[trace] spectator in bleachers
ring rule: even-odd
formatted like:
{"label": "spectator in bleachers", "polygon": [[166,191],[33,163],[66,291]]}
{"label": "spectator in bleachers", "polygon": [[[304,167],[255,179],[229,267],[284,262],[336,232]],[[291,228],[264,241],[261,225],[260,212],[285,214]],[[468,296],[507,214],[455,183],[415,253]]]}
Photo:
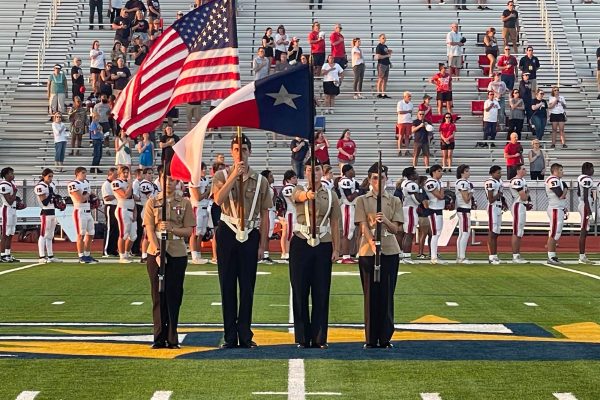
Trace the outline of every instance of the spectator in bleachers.
{"label": "spectator in bleachers", "polygon": [[144,60],[147,55],[149,50],[146,44],[142,40],[142,38],[138,35],[134,35],[134,43],[133,52],[134,63],[136,66],[140,66]]}
{"label": "spectator in bleachers", "polygon": [[563,148],[567,148],[564,131],[566,119],[566,109],[567,107],[565,98],[559,92],[559,88],[555,86],[552,88],[548,103],[548,107],[550,111],[550,120],[552,128],[551,144],[551,148],[555,148],[556,142],[556,137],[558,134]]}
{"label": "spectator in bleachers", "polygon": [[308,57],[306,54],[302,54],[300,58],[300,64],[306,65],[309,62]]}
{"label": "spectator in bleachers", "polygon": [[481,10],[489,10],[492,9],[487,6],[487,0],[477,0],[478,7],[477,8]]}
{"label": "spectator in bleachers", "polygon": [[417,118],[413,121],[411,130],[414,137],[414,142],[412,166],[415,167],[418,165],[418,157],[422,152],[424,163],[426,168],[429,168],[429,159],[430,155],[429,140],[429,133],[426,126],[432,126],[425,121],[423,111],[417,111]]}
{"label": "spectator in bleachers", "polygon": [[268,76],[270,67],[270,63],[269,59],[265,55],[265,48],[260,47],[257,52],[257,56],[254,57],[253,61],[253,65],[254,79],[256,80],[264,78]]}
{"label": "spectator in bleachers", "polygon": [[290,42],[288,39],[284,25],[279,25],[276,32],[275,37],[275,53],[274,57],[276,62],[276,64],[280,62],[281,58],[281,54],[284,53],[287,55],[287,48]]}
{"label": "spectator in bleachers", "polygon": [[443,172],[452,172],[453,151],[455,147],[455,139],[456,127],[451,113],[447,113],[444,115],[444,119],[439,128],[440,136],[440,146],[442,153],[442,164]]}
{"label": "spectator in bleachers", "polygon": [[102,156],[102,149],[104,137],[103,130],[101,126],[98,121],[100,116],[95,111],[92,115],[92,121],[89,127],[90,139],[92,140],[93,150],[92,168],[90,170],[91,173],[103,173],[98,167],[100,164]]}
{"label": "spectator in bleachers", "polygon": [[506,85],[501,79],[501,72],[495,72],[493,81],[489,83],[487,88],[488,92],[491,91],[494,93],[494,97],[498,102],[500,106],[498,117],[498,129],[501,129],[500,125],[505,125],[505,119],[506,115],[505,110],[505,96],[508,90]]}
{"label": "spectator in bleachers", "polygon": [[529,80],[529,73],[522,73],[522,79],[519,84],[519,95],[523,100],[525,108],[525,113],[528,121],[530,120],[532,113],[531,104],[532,106],[532,86]]}
{"label": "spectator in bleachers", "polygon": [[160,25],[160,20],[154,20],[150,26],[149,25],[148,39],[146,43],[147,44],[149,48],[151,48],[154,42],[159,38],[162,33],[161,24]]}
{"label": "spectator in bleachers", "polygon": [[115,18],[120,15],[120,12],[124,5],[124,0],[109,0],[109,11],[110,23],[112,24]]}
{"label": "spectator in bleachers", "polygon": [[338,152],[337,158],[341,174],[343,166],[348,164],[352,166],[355,162],[356,156],[356,144],[351,138],[351,132],[349,128],[344,129],[342,134],[336,145]]}
{"label": "spectator in bleachers", "polygon": [[116,137],[114,145],[115,149],[115,166],[131,166],[131,142],[128,134],[122,129],[119,136]]}
{"label": "spectator in bleachers", "polygon": [[507,128],[508,139],[510,138],[509,134],[513,132],[517,133],[518,139],[521,140],[521,136],[525,118],[525,105],[523,100],[520,96],[518,89],[513,89],[509,101],[508,130]]}
{"label": "spectator in bleachers", "polygon": [[506,46],[504,48],[504,54],[497,58],[497,67],[501,74],[501,79],[506,85],[509,90],[511,90],[514,88],[516,68],[518,64],[517,58],[510,54],[510,47]]}
{"label": "spectator in bleachers", "polygon": [[60,112],[56,112],[53,117],[54,119],[52,125],[53,136],[54,140],[55,152],[55,166],[60,166],[59,172],[63,172],[62,167],[65,158],[67,141],[69,133],[65,125],[62,121],[62,116]]}
{"label": "spectator in bleachers", "polygon": [[517,166],[523,164],[523,149],[522,145],[518,142],[518,136],[516,132],[512,132],[510,135],[510,142],[505,145],[504,150],[504,157],[506,161],[507,173],[507,179],[510,180],[517,175]]}
{"label": "spectator in bleachers", "polygon": [[112,28],[115,32],[114,41],[117,42],[117,41],[124,45],[127,49],[130,39],[131,33],[131,23],[134,22],[129,19],[129,14],[126,8],[122,8],[119,16],[115,18],[112,24]]}
{"label": "spectator in bleachers", "polygon": [[98,89],[94,92],[97,93],[103,94],[111,97],[113,90],[114,81],[112,78],[112,73],[113,65],[112,61],[107,61],[107,62],[103,70],[101,70],[99,80]]}
{"label": "spectator in bleachers", "polygon": [[430,105],[430,101],[432,97],[426,94],[423,97],[423,102],[419,105],[418,110],[419,111],[423,111],[424,113],[424,120],[429,123],[431,124],[432,122],[432,118],[433,114],[432,112],[432,108]]}
{"label": "spectator in bleachers", "polygon": [[81,146],[82,138],[85,133],[89,123],[88,113],[87,108],[83,106],[82,100],[77,97],[74,100],[73,107],[69,116],[71,136],[71,150],[69,155],[79,155]]}
{"label": "spectator in bleachers", "polygon": [[468,8],[466,6],[466,0],[455,0],[455,8],[458,10],[468,10]]}
{"label": "spectator in bleachers", "polygon": [[[597,64],[597,71],[596,75],[597,81],[598,90],[599,94],[598,93],[597,99],[600,99],[600,48],[599,46],[596,50]],[[600,43],[600,38],[599,41]]]}
{"label": "spectator in bleachers", "polygon": [[100,41],[94,40],[90,52],[90,72],[91,92],[95,93],[99,91],[98,79],[101,71],[105,68],[105,56],[104,52],[100,48]]}
{"label": "spectator in bleachers", "polygon": [[439,68],[439,73],[435,74],[430,80],[432,84],[436,85],[436,92],[437,106],[438,114],[441,115],[443,106],[445,105],[448,112],[452,113],[453,102],[452,93],[452,76],[448,74],[446,65],[440,63]]}
{"label": "spectator in bleachers", "polygon": [[[269,62],[269,67],[273,62],[275,43],[274,39],[272,36],[272,28],[268,27],[265,31],[265,33],[262,38],[262,47],[264,48],[265,56]],[[269,68],[267,68],[267,76],[269,73]]]}
{"label": "spectator in bleachers", "polygon": [[299,40],[297,37],[293,37],[289,45],[287,55],[288,61],[290,65],[293,65],[299,62],[300,58],[301,57],[303,53],[303,49],[302,48],[299,44]]}
{"label": "spectator in bleachers", "polygon": [[171,160],[175,154],[172,147],[181,139],[176,135],[175,136],[172,126],[167,125],[164,129],[164,134],[160,138],[159,144],[159,148],[162,149],[161,160],[167,164],[167,168],[169,168]]}
{"label": "spectator in bleachers", "polygon": [[147,0],[148,20],[149,24],[152,24],[154,20],[160,20],[161,16],[160,4],[159,0]]}
{"label": "spectator in bleachers", "polygon": [[99,30],[105,28],[101,25],[103,22],[103,0],[89,0],[89,30],[94,30],[94,15],[97,11],[98,17]]}
{"label": "spectator in bleachers", "polygon": [[137,145],[137,150],[139,154],[139,168],[152,168],[154,164],[154,143],[150,140],[150,136],[148,132],[144,132],[142,135],[142,139]]}
{"label": "spectator in bleachers", "polygon": [[503,12],[501,18],[503,25],[502,35],[505,47],[509,46],[509,42],[512,43],[515,54],[518,54],[519,30],[519,17],[518,13],[515,9],[514,3],[512,0],[507,3],[507,8]]}
{"label": "spectator in bleachers", "polygon": [[323,0],[309,0],[309,9],[311,9],[312,10],[315,3],[317,4],[317,7],[320,11],[322,8],[322,4]]}
{"label": "spectator in bleachers", "polygon": [[466,41],[462,35],[458,30],[458,23],[455,22],[451,24],[451,31],[447,34],[446,39],[447,50],[448,64],[450,68],[450,75],[455,76],[459,76],[462,65],[462,48]]}
{"label": "spectator in bleachers", "polygon": [[128,18],[130,23],[133,22],[136,13],[141,10],[145,16],[147,10],[144,4],[141,0],[128,0],[125,5],[124,9],[126,10],[128,14]]}
{"label": "spectator in bleachers", "polygon": [[324,133],[322,129],[318,129],[315,134],[315,157],[320,161],[321,165],[331,165],[329,154],[329,142]]}
{"label": "spectator in bleachers", "polygon": [[134,21],[132,25],[132,34],[134,38],[138,34],[142,39],[144,41],[148,40],[149,22],[145,19],[144,14],[141,10],[137,10]]}
{"label": "spectator in bleachers", "polygon": [[392,54],[392,50],[387,47],[386,43],[386,38],[385,34],[379,34],[379,43],[376,48],[375,55],[377,62],[377,77],[376,90],[378,93],[377,98],[392,98],[386,94],[386,88],[388,80],[391,63],[390,59]]}
{"label": "spectator in bleachers", "polygon": [[181,19],[184,15],[184,12],[180,10],[178,12],[177,10],[176,16],[176,20],[177,20]]}
{"label": "spectator in bleachers", "polygon": [[192,129],[192,120],[196,119],[195,120],[196,124],[199,122],[202,116],[202,104],[201,100],[196,102],[190,102],[185,105],[187,124],[187,129],[188,131]]}
{"label": "spectator in bleachers", "polygon": [[404,156],[410,156],[410,152],[407,150],[410,142],[410,137],[412,133],[413,120],[412,113],[414,109],[413,103],[411,102],[412,94],[408,91],[403,92],[403,99],[397,103],[397,123],[396,127],[397,137],[397,144],[398,156],[401,156],[403,146],[406,150]]}
{"label": "spectator in bleachers", "polygon": [[[498,115],[500,106],[497,100],[493,91],[488,91],[488,97],[484,104],[483,127],[483,140],[495,140],[497,131],[497,127]],[[478,143],[478,145],[482,147],[486,147],[486,143]],[[495,147],[494,142],[490,146]]]}
{"label": "spectator in bleachers", "polygon": [[361,43],[361,38],[354,38],[352,41],[352,67],[354,76],[354,80],[353,85],[354,94],[353,98],[356,99],[363,98],[362,93],[362,87],[364,78],[365,66],[362,50],[360,47]]}
{"label": "spectator in bleachers", "polygon": [[[120,126],[117,121],[113,118],[112,111],[114,108],[116,100],[116,96],[112,95],[111,95],[109,96],[108,97],[108,102],[111,112],[110,110],[109,119],[110,129],[113,136],[116,136],[117,134],[120,130]],[[154,142],[154,133],[153,131],[151,137]]]}
{"label": "spectator in bleachers", "polygon": [[98,114],[99,118],[97,122],[101,125],[103,133],[110,132],[110,128],[109,117],[111,112],[110,107],[108,103],[108,98],[106,95],[102,95],[99,103],[94,105],[93,112]]}
{"label": "spectator in bleachers", "polygon": [[275,72],[281,72],[286,70],[290,68],[290,65],[288,61],[287,53],[284,52],[279,54],[279,58],[278,62],[275,67]]}
{"label": "spectator in bleachers", "polygon": [[127,50],[120,41],[115,41],[111,52],[111,58],[113,65],[117,65],[117,60],[120,58],[126,59],[127,54]]}
{"label": "spectator in bleachers", "polygon": [[529,73],[529,80],[532,86],[532,92],[537,92],[537,71],[540,67],[539,59],[533,55],[533,48],[529,45],[526,50],[526,55],[522,57],[519,61],[519,68],[524,74],[525,72]]}
{"label": "spectator in bleachers", "polygon": [[533,139],[531,143],[532,143],[532,149],[528,152],[528,157],[530,165],[530,176],[532,180],[544,180],[545,170],[545,155],[544,151],[540,148],[540,141],[537,139]]}
{"label": "spectator in bleachers", "polygon": [[334,27],[334,31],[330,34],[331,54],[333,55],[335,63],[336,63],[342,67],[342,69],[345,69],[347,65],[347,61],[344,41],[344,37],[341,32],[342,28],[341,24],[337,23]]}
{"label": "spectator in bleachers", "polygon": [[538,140],[542,140],[547,122],[548,116],[548,102],[544,98],[544,90],[538,89],[535,97],[532,102],[532,111],[531,124],[533,127],[534,133]]}
{"label": "spectator in bleachers", "polygon": [[299,179],[304,179],[304,162],[309,152],[310,146],[307,140],[299,137],[295,137],[295,138],[291,140],[290,146],[291,154],[291,165],[292,169],[295,173]]}
{"label": "spectator in bleachers", "polygon": [[313,63],[315,76],[321,76],[321,69],[325,62],[325,45],[324,32],[320,32],[320,23],[316,21],[312,25],[312,30],[308,37],[308,41],[311,47],[311,55]]}
{"label": "spectator in bleachers", "polygon": [[484,43],[485,53],[486,56],[490,62],[489,67],[489,72],[488,76],[491,77],[493,76],[495,66],[498,55],[498,47],[497,40],[495,36],[496,31],[494,27],[490,27],[486,32],[486,34],[483,40]]}
{"label": "spectator in bleachers", "polygon": [[83,72],[81,66],[81,59],[78,57],[73,57],[73,65],[71,69],[72,91],[73,101],[75,97],[81,98],[79,99],[83,101],[85,90]]}
{"label": "spectator in bleachers", "polygon": [[[58,64],[55,64],[53,68],[53,72],[49,77],[47,83],[47,96],[49,101],[50,115],[54,115],[55,112],[65,113],[65,99],[68,88],[67,78],[62,71],[62,67]],[[53,121],[51,117],[49,121]]]}
{"label": "spectator in bleachers", "polygon": [[323,112],[325,114],[332,114],[334,113],[333,109],[335,105],[335,98],[340,92],[341,79],[343,78],[343,68],[334,61],[333,55],[328,55],[328,61],[322,68],[323,82],[323,86],[325,97],[325,108]]}
{"label": "spectator in bleachers", "polygon": [[119,58],[117,61],[117,65],[111,73],[111,77],[114,81],[113,93],[117,98],[120,93],[126,86],[131,76],[131,73],[128,67],[125,66],[125,62],[123,58]]}

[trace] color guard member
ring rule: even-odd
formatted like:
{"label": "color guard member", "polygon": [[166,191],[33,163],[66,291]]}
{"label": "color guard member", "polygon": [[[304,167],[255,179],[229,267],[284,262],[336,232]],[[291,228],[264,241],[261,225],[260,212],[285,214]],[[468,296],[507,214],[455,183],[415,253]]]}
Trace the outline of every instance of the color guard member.
{"label": "color guard member", "polygon": [[[397,280],[400,248],[395,236],[402,228],[403,218],[403,205],[399,198],[392,196],[383,189],[387,182],[388,166],[382,166],[382,176],[378,176],[378,163],[374,163],[368,171],[368,177],[371,189],[367,194],[361,196],[357,198],[355,221],[360,224],[360,228],[362,232],[359,248],[359,266],[364,297],[365,331],[366,339],[365,348],[392,348],[391,340],[394,332],[394,294]],[[380,282],[374,282],[374,271],[376,246],[375,241],[375,228],[378,222],[382,222],[381,237],[381,263]],[[377,213],[377,201],[379,186],[382,184],[381,212]]]}
{"label": "color guard member", "polygon": [[90,185],[87,179],[87,169],[84,167],[77,167],[75,170],[75,180],[68,183],[68,191],[73,204],[73,217],[77,234],[77,250],[80,263],[97,263],[98,261],[91,256],[91,244],[93,240],[95,232],[94,220],[91,214],[91,209],[89,200],[92,194]]}
{"label": "color guard member", "polygon": [[488,202],[488,251],[489,263],[495,265],[501,264],[497,254],[497,239],[501,231],[502,216],[503,208],[502,194],[503,184],[501,178],[502,171],[500,166],[495,165],[490,168],[489,173],[491,177],[485,181],[484,185]]}
{"label": "color guard member", "polygon": [[61,262],[63,261],[53,256],[53,241],[55,230],[57,223],[56,216],[55,203],[54,205],[56,188],[53,182],[53,171],[47,168],[42,171],[42,178],[35,187],[34,190],[41,208],[41,218],[40,235],[38,239],[39,261],[41,263]]}
{"label": "color guard member", "polygon": [[[300,348],[306,348],[311,347],[327,349],[329,299],[332,269],[332,262],[338,258],[340,242],[340,225],[341,219],[339,201],[334,191],[327,189],[321,184],[322,167],[316,160],[315,171],[315,184],[312,180],[310,160],[305,165],[305,174],[308,184],[307,188],[297,184],[292,195],[296,212],[297,222],[294,228],[294,235],[290,244],[290,280],[292,288],[295,341]],[[312,238],[311,199],[316,201],[316,237]],[[309,295],[312,300],[312,311],[309,311]]]}
{"label": "color guard member", "polygon": [[[149,199],[145,207],[143,220],[149,242],[148,252],[150,255],[147,260],[147,270],[150,281],[153,307],[153,324],[154,340],[152,348],[167,348],[176,349],[180,348],[179,344],[177,328],[183,295],[183,286],[187,261],[186,239],[191,236],[195,221],[190,201],[176,193],[176,186],[178,181],[167,177],[166,189],[153,198]],[[166,231],[168,236],[165,250],[166,258],[164,282],[165,288],[163,293],[159,293],[159,281],[158,276],[160,257],[160,237],[162,231]],[[163,197],[166,193],[167,199],[166,221],[162,221],[162,211]]]}
{"label": "color guard member", "polygon": [[[224,342],[220,347],[225,349],[238,347],[253,348],[258,345],[252,340],[253,334],[251,327],[253,301],[258,259],[262,259],[263,253],[268,244],[268,231],[269,227],[268,210],[272,205],[272,199],[269,195],[268,184],[266,180],[249,166],[248,161],[251,151],[251,141],[246,135],[235,136],[231,143],[231,153],[235,166],[217,172],[213,179],[214,202],[221,206],[222,211],[216,233],[218,267],[224,325]],[[243,195],[239,190],[239,176],[243,177]],[[243,201],[244,216],[238,214],[240,201]],[[243,230],[239,217],[244,218]],[[239,309],[237,298],[239,284]]]}
{"label": "color guard member", "polygon": [[512,246],[513,263],[520,264],[525,264],[529,262],[525,260],[520,256],[521,240],[524,235],[524,229],[526,222],[526,211],[532,208],[530,195],[526,180],[524,178],[527,172],[525,166],[521,163],[520,163],[516,165],[515,164],[516,176],[510,180],[510,189],[514,200],[511,208],[513,219]]}
{"label": "color guard member", "polygon": [[557,163],[551,164],[551,175],[545,181],[545,188],[548,199],[548,207],[547,211],[550,223],[549,235],[547,244],[548,254],[548,264],[555,265],[562,265],[556,254],[556,245],[562,233],[567,205],[567,195],[569,190],[566,182],[562,181],[563,173],[563,166]]}

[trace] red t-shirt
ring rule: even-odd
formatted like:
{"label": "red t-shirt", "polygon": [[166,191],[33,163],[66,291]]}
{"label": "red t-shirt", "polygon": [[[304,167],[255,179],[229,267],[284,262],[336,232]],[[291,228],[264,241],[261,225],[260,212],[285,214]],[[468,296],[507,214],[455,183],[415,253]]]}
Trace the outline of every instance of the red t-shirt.
{"label": "red t-shirt", "polygon": [[[446,139],[451,136],[456,132],[456,125],[453,123],[447,123],[445,122],[440,125],[439,129],[440,135],[442,138]],[[449,140],[450,144],[451,143],[455,141],[454,137]]]}
{"label": "red t-shirt", "polygon": [[316,43],[310,43],[313,40],[318,40],[319,38],[319,32],[314,31],[310,31],[312,32],[308,35],[308,38],[311,48],[311,54],[324,54],[325,52],[325,41],[324,39],[320,40]]}
{"label": "red t-shirt", "polygon": [[424,119],[426,122],[431,123],[432,121],[432,110],[431,106],[429,106],[429,110],[426,113],[427,105],[424,104],[426,103],[421,103],[419,106],[418,110],[421,111],[425,112]]}
{"label": "red t-shirt", "polygon": [[[504,147],[504,152],[509,155],[513,155],[521,153],[523,149],[521,144],[519,143],[509,143]],[[513,166],[523,162],[523,157],[521,156],[522,157],[508,158],[506,160],[506,165],[509,166]]]}
{"label": "red t-shirt", "polygon": [[[347,140],[342,139],[338,140],[336,148],[341,148],[347,153],[354,156],[356,149],[356,145],[354,141],[350,139],[351,140]],[[338,158],[341,160],[345,160],[350,161],[350,158],[349,158],[344,154],[338,151]]]}
{"label": "red t-shirt", "polygon": [[451,75],[447,74],[443,75],[440,71],[440,73],[435,74],[432,79],[433,83],[437,86],[436,87],[437,92],[448,92],[452,90],[452,79]]}
{"label": "red t-shirt", "polygon": [[[341,34],[337,32],[333,32],[330,37],[330,42],[332,43],[331,48],[331,55],[335,58],[340,58],[344,56],[345,54],[344,36]],[[333,43],[340,39],[342,39],[341,43],[338,44],[334,46]]]}
{"label": "red t-shirt", "polygon": [[[325,141],[320,142],[316,141],[315,140],[315,155],[318,160],[322,163],[329,161],[329,155],[328,148]],[[324,147],[320,149],[316,148],[316,146],[321,145],[321,144],[325,144],[325,146]]]}
{"label": "red t-shirt", "polygon": [[[515,73],[515,68],[517,65],[517,59],[513,56],[512,55],[507,57],[508,56],[501,55],[497,60],[497,66],[503,75],[514,75]],[[503,68],[508,65],[510,65],[510,68],[506,69]]]}

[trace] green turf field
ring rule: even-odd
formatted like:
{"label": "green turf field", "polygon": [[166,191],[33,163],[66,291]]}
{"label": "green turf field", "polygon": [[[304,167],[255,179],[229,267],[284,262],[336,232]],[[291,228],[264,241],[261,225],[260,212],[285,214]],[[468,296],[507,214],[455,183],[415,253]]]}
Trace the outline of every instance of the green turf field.
{"label": "green turf field", "polygon": [[363,322],[362,293],[356,265],[334,266],[330,312],[329,350],[296,350],[289,328],[289,282],[287,265],[259,266],[254,307],[255,339],[261,347],[250,350],[219,350],[221,313],[218,283],[214,265],[189,265],[181,316],[183,341],[181,350],[150,350],[151,321],[149,287],[145,266],[110,264],[83,265],[71,263],[41,265],[8,273],[2,273],[28,264],[0,264],[0,399],[253,399],[289,398],[298,399],[525,399],[600,400],[600,266],[565,264],[566,271],[541,264],[491,266],[484,264],[465,266],[401,265],[396,294],[396,330],[393,349],[362,350],[363,330],[355,325]]}

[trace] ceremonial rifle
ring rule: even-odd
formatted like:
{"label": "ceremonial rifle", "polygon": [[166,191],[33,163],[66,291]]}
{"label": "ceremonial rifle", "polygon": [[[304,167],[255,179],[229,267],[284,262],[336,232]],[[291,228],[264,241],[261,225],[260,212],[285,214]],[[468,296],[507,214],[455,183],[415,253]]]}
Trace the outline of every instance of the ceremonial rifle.
{"label": "ceremonial rifle", "polygon": [[[381,235],[382,223],[377,220],[375,231],[375,243],[376,249],[375,253],[374,274],[374,282],[380,282],[381,278]],[[383,188],[382,169],[382,151],[379,149],[378,171],[377,169],[378,177],[378,187],[376,203],[376,212],[381,214],[382,210],[382,192]]]}

